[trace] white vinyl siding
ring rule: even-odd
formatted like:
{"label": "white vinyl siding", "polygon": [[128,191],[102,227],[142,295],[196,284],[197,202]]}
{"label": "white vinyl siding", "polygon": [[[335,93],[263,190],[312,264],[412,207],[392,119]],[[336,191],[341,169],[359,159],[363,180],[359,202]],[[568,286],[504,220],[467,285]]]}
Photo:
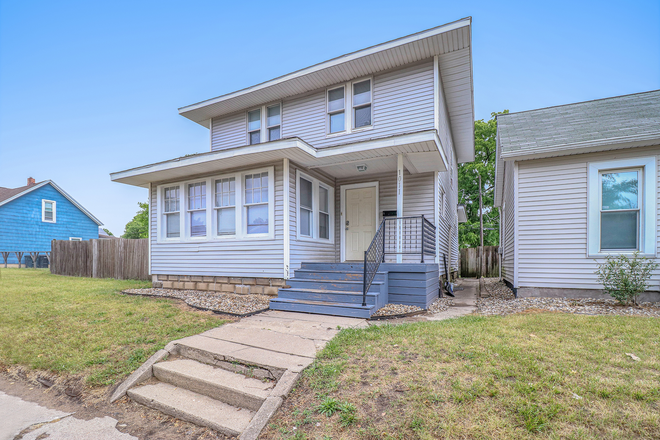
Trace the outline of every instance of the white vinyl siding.
{"label": "white vinyl siding", "polygon": [[505,162],[503,199],[505,204],[502,209],[503,225],[502,229],[503,235],[500,239],[500,244],[502,247],[501,266],[502,264],[502,275],[504,279],[513,285],[515,281],[515,220],[516,212],[514,186],[514,162]]}
{"label": "white vinyl siding", "polygon": [[[518,278],[519,287],[536,287],[590,289],[601,289],[594,272],[602,259],[596,259],[588,256],[587,241],[587,212],[588,202],[587,192],[588,166],[589,162],[615,161],[656,155],[656,169],[658,161],[658,147],[650,148],[638,148],[611,152],[577,155],[559,158],[519,162],[519,183],[518,196],[518,257],[519,261]],[[653,278],[653,290],[659,290],[660,270]],[[656,170],[655,180],[657,196],[660,177]],[[654,251],[657,262],[658,238],[656,234]],[[507,209],[511,198],[505,194]],[[656,226],[658,213],[658,205],[656,205]]]}
{"label": "white vinyl siding", "polygon": [[[282,162],[276,162],[274,166],[274,237],[256,239],[211,239],[192,242],[188,241],[158,242],[157,219],[159,215],[157,185],[153,185],[151,195],[151,206],[157,208],[151,210],[151,257],[153,274],[200,275],[246,277],[268,277],[281,278],[283,274],[282,266],[283,256],[283,189]],[[232,171],[238,173],[249,173],[257,167],[273,166],[273,164],[259,164],[254,167]],[[207,177],[215,179],[215,175],[201,176],[197,180]]]}
{"label": "white vinyl siding", "polygon": [[246,131],[247,117],[246,112],[241,112],[213,119],[211,129],[211,142],[212,146],[211,150],[219,150],[246,145]]}

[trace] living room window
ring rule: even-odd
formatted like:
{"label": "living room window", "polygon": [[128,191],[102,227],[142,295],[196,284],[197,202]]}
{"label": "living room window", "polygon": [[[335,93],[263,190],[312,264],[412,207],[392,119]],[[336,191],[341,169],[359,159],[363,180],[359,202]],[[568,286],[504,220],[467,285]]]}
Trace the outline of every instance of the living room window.
{"label": "living room window", "polygon": [[655,254],[656,238],[655,222],[656,200],[656,170],[655,157],[647,157],[590,163],[588,170],[588,255],[596,257],[638,251],[643,254]]}
{"label": "living room window", "polygon": [[206,181],[188,184],[188,197],[189,233],[190,237],[206,237]]}
{"label": "living room window", "polygon": [[165,238],[176,238],[180,237],[180,186],[171,186],[163,189],[163,206],[165,229]]}
{"label": "living room window", "polygon": [[269,175],[268,171],[263,173],[249,174],[245,175],[245,195],[244,202],[246,211],[247,223],[246,232],[248,235],[257,234],[269,234],[269,185],[268,183]]}
{"label": "living room window", "polygon": [[236,234],[236,181],[235,177],[230,177],[226,178],[215,180],[215,203],[217,236],[230,236]]}

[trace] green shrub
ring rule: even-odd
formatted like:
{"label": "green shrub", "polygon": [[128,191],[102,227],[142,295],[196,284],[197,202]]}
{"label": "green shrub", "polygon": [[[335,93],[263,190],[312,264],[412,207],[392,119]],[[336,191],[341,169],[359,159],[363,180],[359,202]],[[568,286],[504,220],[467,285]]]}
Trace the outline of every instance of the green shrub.
{"label": "green shrub", "polygon": [[639,252],[635,252],[631,257],[624,255],[606,257],[605,262],[599,264],[597,271],[595,272],[598,276],[598,281],[603,284],[605,292],[617,300],[622,304],[627,304],[632,303],[636,305],[638,296],[649,287],[649,280],[654,270],[658,268],[658,264],[644,257],[639,257]]}

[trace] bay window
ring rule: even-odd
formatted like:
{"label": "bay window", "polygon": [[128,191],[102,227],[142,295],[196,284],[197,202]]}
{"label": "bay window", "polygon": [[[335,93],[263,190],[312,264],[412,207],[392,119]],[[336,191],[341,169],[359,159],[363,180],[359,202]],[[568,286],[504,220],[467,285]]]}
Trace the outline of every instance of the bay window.
{"label": "bay window", "polygon": [[299,239],[307,240],[311,239],[316,240],[328,240],[332,242],[332,225],[333,217],[331,207],[334,195],[334,192],[332,187],[323,183],[319,180],[297,171],[297,214],[298,221],[297,234]]}
{"label": "bay window", "polygon": [[197,183],[188,184],[188,201],[189,223],[189,231],[190,237],[202,237],[206,236],[206,182],[199,182]]}
{"label": "bay window", "polygon": [[163,189],[163,207],[165,227],[165,234],[166,238],[176,238],[180,237],[180,193],[179,186],[171,186]]}
{"label": "bay window", "polygon": [[588,171],[588,255],[596,257],[610,254],[639,252],[643,254],[655,254],[656,244],[655,215],[656,207],[656,170],[655,157],[616,160],[604,162],[590,163]]}

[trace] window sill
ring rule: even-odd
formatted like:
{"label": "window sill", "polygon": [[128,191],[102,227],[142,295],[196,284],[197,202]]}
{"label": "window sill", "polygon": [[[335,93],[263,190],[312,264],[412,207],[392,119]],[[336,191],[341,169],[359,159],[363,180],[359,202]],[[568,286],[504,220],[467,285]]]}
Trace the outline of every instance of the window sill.
{"label": "window sill", "polygon": [[47,223],[55,224],[57,222],[55,221],[42,220],[42,222]]}
{"label": "window sill", "polygon": [[159,244],[165,244],[174,243],[189,244],[210,243],[229,242],[233,242],[274,240],[274,236],[266,235],[262,234],[257,236],[244,236],[240,237],[234,236],[230,237],[226,237],[198,238],[174,239],[161,239],[156,242]]}
{"label": "window sill", "polygon": [[371,126],[367,126],[353,129],[349,130],[345,130],[340,132],[334,133],[328,133],[326,134],[326,138],[330,138],[339,137],[345,135],[353,134],[371,130],[375,129],[373,125],[369,125]]}
{"label": "window sill", "polygon": [[[623,251],[617,252],[614,251],[610,252],[604,252],[588,254],[588,258],[597,259],[604,259],[608,257],[616,257],[624,255],[627,256],[632,256],[635,251]],[[652,258],[656,258],[656,253],[644,253],[640,252],[638,255],[639,257]]]}
{"label": "window sill", "polygon": [[300,241],[325,244],[334,244],[334,240],[328,239],[317,238],[302,236],[297,236],[297,240]]}

